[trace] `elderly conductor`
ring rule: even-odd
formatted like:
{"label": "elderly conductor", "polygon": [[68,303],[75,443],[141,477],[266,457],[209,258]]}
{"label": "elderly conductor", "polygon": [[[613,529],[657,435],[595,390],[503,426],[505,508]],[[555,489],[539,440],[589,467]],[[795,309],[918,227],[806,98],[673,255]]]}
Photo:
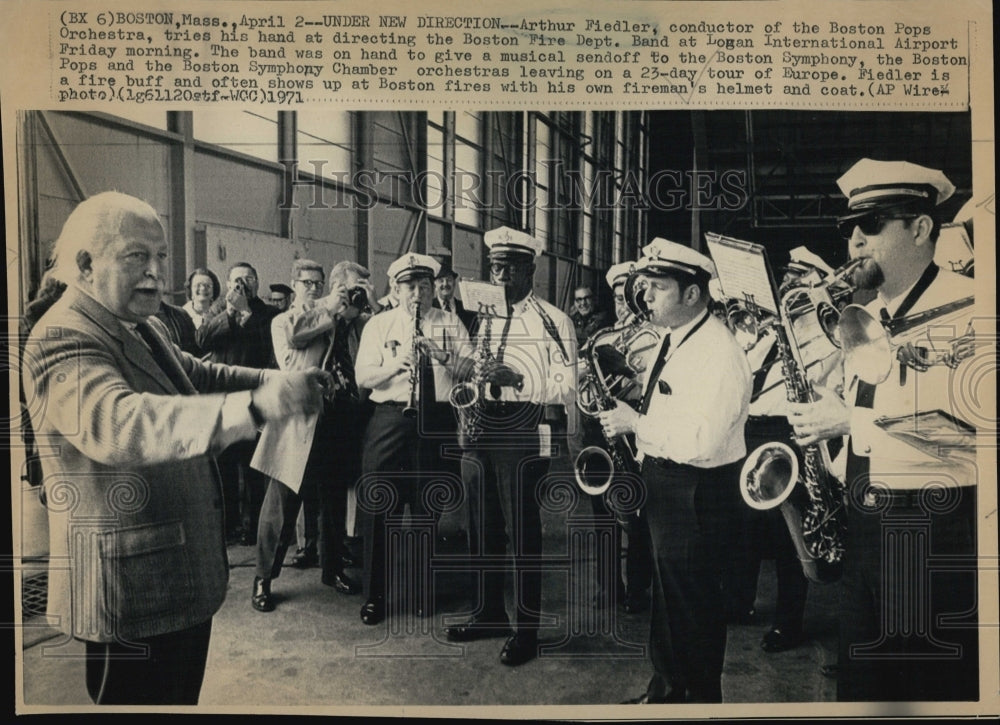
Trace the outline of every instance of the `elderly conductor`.
{"label": "elderly conductor", "polygon": [[161,300],[168,243],[155,210],[138,198],[107,191],[85,200],[70,214],[55,245],[55,273],[70,286],[61,299],[39,320],[26,348],[25,383],[35,431],[60,450],[43,465],[50,529],[49,615],[65,633],[85,642],[87,688],[96,704],[197,704],[202,682],[213,616],[224,600],[228,578],[220,481],[213,455],[232,442],[252,438],[264,421],[318,408],[326,378],[318,371],[283,373],[203,363],[168,342],[162,326],[153,317]]}

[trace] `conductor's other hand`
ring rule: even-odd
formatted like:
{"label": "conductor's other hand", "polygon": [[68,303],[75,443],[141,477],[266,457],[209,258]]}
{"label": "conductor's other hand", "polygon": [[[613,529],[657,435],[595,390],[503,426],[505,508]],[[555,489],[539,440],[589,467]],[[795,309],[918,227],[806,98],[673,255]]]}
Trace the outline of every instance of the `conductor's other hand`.
{"label": "conductor's other hand", "polygon": [[315,368],[302,371],[292,371],[270,374],[262,385],[251,392],[253,415],[260,421],[276,420],[297,414],[313,414],[321,408],[324,391],[333,388],[333,379],[330,373]]}

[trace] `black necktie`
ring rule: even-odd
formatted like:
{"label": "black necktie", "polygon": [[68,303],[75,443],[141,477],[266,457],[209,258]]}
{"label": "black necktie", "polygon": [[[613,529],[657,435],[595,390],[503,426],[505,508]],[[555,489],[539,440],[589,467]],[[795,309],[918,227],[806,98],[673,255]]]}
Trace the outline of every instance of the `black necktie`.
{"label": "black necktie", "polygon": [[136,331],[149,349],[155,362],[162,372],[166,375],[181,394],[189,394],[194,391],[190,381],[178,367],[168,354],[165,348],[165,344],[146,322],[139,322],[136,326]]}
{"label": "black necktie", "polygon": [[657,381],[665,364],[665,360],[670,348],[670,334],[665,334],[660,350],[654,363],[650,371],[647,383],[647,387],[639,409],[640,414],[645,415],[648,411],[651,401],[653,393],[657,385]]}

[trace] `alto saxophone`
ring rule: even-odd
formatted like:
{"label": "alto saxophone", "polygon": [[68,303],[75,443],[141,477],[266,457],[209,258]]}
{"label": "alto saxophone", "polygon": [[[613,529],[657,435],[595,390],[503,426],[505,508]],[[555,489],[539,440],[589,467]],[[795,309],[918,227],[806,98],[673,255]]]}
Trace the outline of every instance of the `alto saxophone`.
{"label": "alto saxophone", "polygon": [[481,318],[482,322],[473,356],[473,368],[470,380],[456,384],[450,392],[449,401],[459,414],[459,444],[463,449],[476,444],[482,431],[482,420],[487,375],[492,363],[492,354],[490,348],[490,336],[493,316],[485,315]]}

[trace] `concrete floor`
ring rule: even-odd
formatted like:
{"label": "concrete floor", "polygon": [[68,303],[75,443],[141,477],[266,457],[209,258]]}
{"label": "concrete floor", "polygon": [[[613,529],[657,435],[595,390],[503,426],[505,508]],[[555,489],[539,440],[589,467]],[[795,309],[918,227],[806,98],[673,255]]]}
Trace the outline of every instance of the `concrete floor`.
{"label": "concrete floor", "polygon": [[[241,712],[298,712],[300,708],[321,708],[323,712],[362,712],[366,714],[420,714],[423,707],[444,706],[446,716],[563,717],[564,710],[538,706],[588,706],[564,711],[574,716],[612,718],[652,717],[650,709],[615,705],[642,692],[651,672],[644,650],[648,631],[648,613],[629,615],[616,606],[593,606],[591,590],[566,584],[579,579],[565,568],[543,576],[543,651],[538,659],[513,669],[498,664],[501,638],[458,645],[446,641],[441,629],[473,606],[474,579],[467,573],[447,570],[436,576],[435,615],[422,619],[405,612],[371,628],[359,620],[361,596],[344,596],[319,583],[319,569],[285,569],[274,585],[278,610],[265,614],[252,610],[249,601],[253,571],[253,548],[233,545],[229,552],[232,569],[227,600],[216,616],[200,707]],[[773,562],[766,561],[763,566],[754,623],[729,626],[723,683],[724,703],[718,714],[744,716],[749,703],[775,704],[781,714],[816,714],[816,704],[834,701],[835,682],[822,674],[822,667],[835,662],[835,586],[812,586],[805,616],[806,641],[793,650],[769,655],[759,648],[760,637],[767,631],[774,600]],[[26,706],[79,708],[90,704],[84,686],[81,644],[63,639],[38,616],[24,622],[23,695]],[[563,562],[574,520],[565,513],[549,511],[544,514],[545,554]],[[457,515],[448,515],[441,521],[438,553],[459,553]],[[705,710],[676,705],[656,707],[656,717],[685,717]],[[788,710],[778,703],[801,703]]]}

